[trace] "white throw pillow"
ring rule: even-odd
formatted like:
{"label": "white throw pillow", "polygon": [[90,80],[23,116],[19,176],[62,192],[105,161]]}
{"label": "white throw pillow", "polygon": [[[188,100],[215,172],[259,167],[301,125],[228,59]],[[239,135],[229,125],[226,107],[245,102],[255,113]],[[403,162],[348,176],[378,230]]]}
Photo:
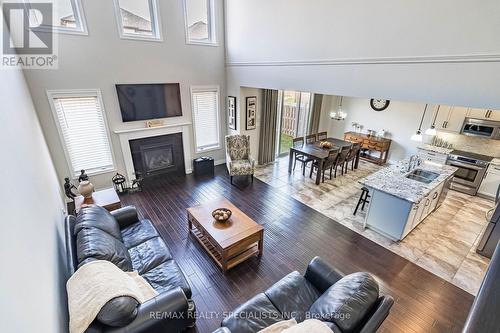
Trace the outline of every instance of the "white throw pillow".
{"label": "white throw pillow", "polygon": [[259,331],[258,333],[280,333],[287,329],[296,325],[297,325],[297,321],[293,318],[291,319],[278,322],[264,329]]}
{"label": "white throw pillow", "polygon": [[282,331],[280,332],[283,333],[312,333],[310,332],[319,333],[331,333],[333,332],[326,324],[319,320],[315,319],[308,319],[310,320],[306,320],[299,324],[293,326]]}

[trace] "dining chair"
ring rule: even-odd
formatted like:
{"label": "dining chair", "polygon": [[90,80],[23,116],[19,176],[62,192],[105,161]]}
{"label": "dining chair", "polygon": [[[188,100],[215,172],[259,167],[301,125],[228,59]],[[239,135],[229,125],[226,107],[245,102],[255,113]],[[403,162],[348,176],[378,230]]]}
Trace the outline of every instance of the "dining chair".
{"label": "dining chair", "polygon": [[361,143],[357,142],[352,144],[352,146],[347,157],[344,165],[345,173],[347,173],[349,164],[350,161],[351,163],[351,170],[354,170],[354,164],[358,154],[359,154],[361,147]]}
{"label": "dining chair", "polygon": [[344,164],[349,153],[351,149],[352,144],[351,146],[343,146],[340,151],[339,154],[339,155],[333,168],[335,169],[334,172],[334,177],[336,177],[338,167],[341,166],[341,173],[343,176],[344,172]]}
{"label": "dining chair", "polygon": [[[293,170],[295,170],[297,160],[298,161],[303,164],[302,165],[302,174],[305,175],[305,169],[308,163],[314,160],[310,158],[303,154],[295,152],[295,156],[293,164]],[[304,143],[304,137],[298,137],[293,139],[293,143],[292,143],[294,148],[298,148],[303,147]]]}
{"label": "dining chair", "polygon": [[307,135],[305,141],[306,139],[306,143],[309,144],[315,143],[317,140],[317,135],[315,134],[309,134],[311,135]]}
{"label": "dining chair", "polygon": [[317,134],[318,140],[318,141],[322,141],[327,139],[328,137],[328,136],[327,132],[321,132]]}
{"label": "dining chair", "polygon": [[[322,177],[322,182],[326,181],[325,180],[325,173],[328,169],[330,172],[329,179],[332,179],[332,175],[333,167],[336,163],[337,160],[339,156],[340,149],[336,148],[331,150],[327,159],[323,162]],[[314,161],[312,165],[311,164],[311,169],[309,177],[312,178],[313,171],[317,172],[319,165],[320,161]]]}

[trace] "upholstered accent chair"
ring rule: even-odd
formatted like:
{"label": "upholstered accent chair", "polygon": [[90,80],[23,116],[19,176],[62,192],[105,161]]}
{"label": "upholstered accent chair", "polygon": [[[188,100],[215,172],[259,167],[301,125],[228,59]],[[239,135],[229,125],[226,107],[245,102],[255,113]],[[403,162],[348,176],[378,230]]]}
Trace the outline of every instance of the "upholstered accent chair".
{"label": "upholstered accent chair", "polygon": [[225,137],[226,151],[226,161],[227,169],[231,179],[231,185],[233,182],[233,176],[246,176],[250,175],[253,183],[253,176],[255,169],[255,161],[250,154],[250,136],[246,135],[229,135]]}

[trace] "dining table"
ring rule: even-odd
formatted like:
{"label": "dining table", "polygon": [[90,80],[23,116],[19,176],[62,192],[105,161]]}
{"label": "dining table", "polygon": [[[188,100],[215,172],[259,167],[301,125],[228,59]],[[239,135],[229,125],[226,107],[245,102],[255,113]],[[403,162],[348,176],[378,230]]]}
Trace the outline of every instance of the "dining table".
{"label": "dining table", "polygon": [[[318,162],[318,169],[316,175],[316,185],[319,185],[321,181],[321,177],[323,169],[323,165],[329,155],[330,151],[344,147],[348,146],[348,147],[352,146],[352,142],[335,138],[329,138],[321,141],[327,141],[332,143],[334,145],[330,148],[322,148],[319,141],[312,143],[305,143],[301,146],[297,147],[290,147],[289,162],[288,173],[292,174],[293,170],[293,164],[294,158],[296,154],[301,154],[306,156]],[[354,166],[357,170],[359,162],[359,152],[355,159]]]}

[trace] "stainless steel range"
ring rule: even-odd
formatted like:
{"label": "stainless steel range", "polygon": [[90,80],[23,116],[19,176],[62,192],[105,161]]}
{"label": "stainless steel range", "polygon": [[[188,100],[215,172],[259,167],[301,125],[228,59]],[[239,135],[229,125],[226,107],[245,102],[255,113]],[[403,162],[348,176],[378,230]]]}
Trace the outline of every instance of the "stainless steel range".
{"label": "stainless steel range", "polygon": [[459,168],[457,172],[456,172],[451,184],[451,189],[472,195],[476,195],[487,168],[493,157],[459,150],[453,150],[448,157],[446,164]]}

